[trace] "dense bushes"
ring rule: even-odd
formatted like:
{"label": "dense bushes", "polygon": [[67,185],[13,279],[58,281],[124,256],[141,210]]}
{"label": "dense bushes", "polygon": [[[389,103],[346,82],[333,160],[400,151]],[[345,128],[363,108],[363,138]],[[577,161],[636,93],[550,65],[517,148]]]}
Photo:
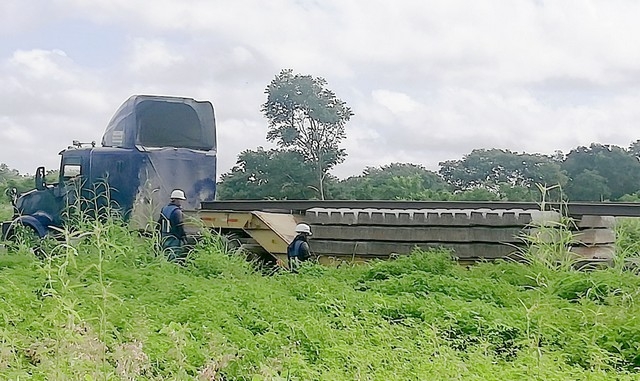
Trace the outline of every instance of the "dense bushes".
{"label": "dense bushes", "polygon": [[352,267],[327,268],[306,263],[298,274],[280,273],[265,277],[240,256],[226,254],[224,246],[213,237],[200,245],[185,266],[174,265],[155,255],[152,242],[129,233],[116,222],[88,224],[84,234],[67,234],[65,243],[47,246],[45,260],[38,260],[25,248],[14,254],[0,254],[0,379],[74,379],[329,380],[409,380],[438,379],[516,380],[637,379],[640,364],[639,277],[618,268],[588,272],[545,266],[542,262],[526,265],[511,263],[480,264],[467,269],[453,264],[446,252],[420,252],[392,261]]}

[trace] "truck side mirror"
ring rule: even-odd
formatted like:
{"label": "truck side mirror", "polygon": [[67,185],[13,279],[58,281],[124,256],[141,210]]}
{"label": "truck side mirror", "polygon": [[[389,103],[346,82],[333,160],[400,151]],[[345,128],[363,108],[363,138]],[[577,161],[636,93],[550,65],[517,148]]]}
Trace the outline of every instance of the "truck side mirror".
{"label": "truck side mirror", "polygon": [[36,169],[35,178],[35,188],[40,191],[46,189],[45,176],[45,168],[43,167],[39,167]]}
{"label": "truck side mirror", "polygon": [[11,188],[8,193],[11,200],[12,205],[15,206],[18,196],[18,192],[16,188]]}

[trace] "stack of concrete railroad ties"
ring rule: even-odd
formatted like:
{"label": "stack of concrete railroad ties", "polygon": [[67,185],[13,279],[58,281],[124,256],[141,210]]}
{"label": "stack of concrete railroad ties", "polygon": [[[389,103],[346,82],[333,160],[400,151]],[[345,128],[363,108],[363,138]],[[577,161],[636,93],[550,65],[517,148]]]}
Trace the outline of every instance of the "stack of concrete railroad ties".
{"label": "stack of concrete railroad ties", "polygon": [[[395,255],[407,255],[416,247],[424,249],[443,247],[452,251],[455,258],[462,262],[508,258],[518,259],[527,242],[523,237],[550,231],[560,226],[561,214],[551,211],[507,209],[429,209],[409,210],[387,209],[337,209],[315,208],[307,211],[304,220],[312,225],[313,235],[311,244],[313,252],[320,257],[321,262],[330,262],[337,260],[363,261],[375,258],[385,259]],[[574,231],[570,249],[577,257],[587,259],[612,257],[614,252],[615,236],[613,228],[615,221],[614,217],[585,216],[567,226]]]}

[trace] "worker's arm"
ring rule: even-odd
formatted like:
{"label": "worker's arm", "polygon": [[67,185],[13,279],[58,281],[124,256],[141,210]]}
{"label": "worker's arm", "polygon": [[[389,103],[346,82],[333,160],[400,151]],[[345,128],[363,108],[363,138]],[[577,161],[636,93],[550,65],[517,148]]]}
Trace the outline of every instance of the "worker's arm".
{"label": "worker's arm", "polygon": [[300,246],[299,253],[299,259],[302,261],[308,260],[311,256],[309,244],[307,242],[303,242]]}
{"label": "worker's arm", "polygon": [[160,216],[158,220],[156,221],[155,230],[157,230],[158,233],[160,233],[162,229],[162,222],[164,218],[164,217],[161,213]]}
{"label": "worker's arm", "polygon": [[172,214],[171,219],[172,219],[171,223],[174,228],[174,231],[178,239],[183,240],[186,238],[186,234],[184,230],[184,217],[183,213],[181,209],[176,209]]}

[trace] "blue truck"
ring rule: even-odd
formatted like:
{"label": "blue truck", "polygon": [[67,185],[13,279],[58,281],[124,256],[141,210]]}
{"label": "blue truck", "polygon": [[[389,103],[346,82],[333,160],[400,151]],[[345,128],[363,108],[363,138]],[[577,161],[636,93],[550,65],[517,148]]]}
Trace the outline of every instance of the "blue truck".
{"label": "blue truck", "polygon": [[[143,95],[134,95],[122,104],[106,127],[100,146],[96,146],[95,142],[87,144],[77,142],[60,152],[61,158],[58,183],[47,184],[45,180],[45,167],[38,167],[35,173],[35,189],[21,195],[13,194],[14,218],[1,224],[3,237],[9,237],[17,225],[22,225],[41,237],[65,225],[68,205],[78,205],[90,213],[100,213],[104,210],[117,210],[135,229],[145,229],[158,217],[160,208],[167,203],[172,190],[178,188],[184,190],[187,197],[185,209],[199,209],[201,202],[214,200],[216,189],[216,131],[214,109],[210,102],[178,97]],[[77,203],[79,199],[94,201]]]}

